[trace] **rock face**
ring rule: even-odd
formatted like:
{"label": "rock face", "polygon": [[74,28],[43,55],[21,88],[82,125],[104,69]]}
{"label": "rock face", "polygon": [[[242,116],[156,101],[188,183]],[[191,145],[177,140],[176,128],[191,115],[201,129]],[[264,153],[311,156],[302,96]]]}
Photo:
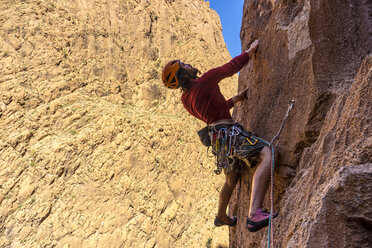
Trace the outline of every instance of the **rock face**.
{"label": "rock face", "polygon": [[[372,5],[371,1],[355,1],[302,0],[296,1],[274,0],[272,1],[246,1],[244,7],[244,16],[241,34],[243,50],[256,38],[260,39],[260,47],[254,61],[240,73],[239,88],[250,86],[249,96],[251,100],[235,111],[235,118],[248,129],[260,136],[269,140],[277,133],[288,106],[288,101],[292,99],[296,100],[296,105],[292,111],[278,142],[275,182],[275,210],[280,211],[280,216],[273,222],[275,247],[372,247],[372,135]],[[267,247],[267,229],[254,233],[249,233],[244,225],[248,212],[250,187],[253,171],[244,169],[241,182],[234,194],[229,210],[241,219],[236,228],[230,230],[230,247]],[[270,208],[269,192],[265,199],[264,206]]]}
{"label": "rock face", "polygon": [[[62,0],[5,0],[0,3],[0,241],[0,247],[199,247],[207,245],[215,247],[228,245],[228,229],[215,229],[212,223],[217,210],[218,193],[224,178],[213,175],[213,159],[209,158],[197,138],[196,131],[203,126],[187,114],[179,100],[180,91],[165,90],[160,80],[161,68],[171,59],[179,58],[203,71],[229,61],[230,57],[223,40],[219,18],[204,0],[131,0],[83,1]],[[224,90],[228,97],[237,91],[236,77],[224,82]]]}

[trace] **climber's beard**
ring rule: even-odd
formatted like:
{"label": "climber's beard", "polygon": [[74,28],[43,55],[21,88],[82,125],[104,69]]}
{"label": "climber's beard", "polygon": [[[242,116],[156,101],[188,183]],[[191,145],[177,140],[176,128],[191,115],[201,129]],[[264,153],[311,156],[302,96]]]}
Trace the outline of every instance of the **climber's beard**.
{"label": "climber's beard", "polygon": [[192,78],[197,78],[197,75],[199,72],[200,71],[189,64],[186,64],[181,62],[181,66],[182,70],[187,72],[188,76]]}
{"label": "climber's beard", "polygon": [[191,75],[195,78],[197,78],[198,73],[199,73],[201,72],[197,69],[193,67],[191,67],[190,71],[189,71]]}

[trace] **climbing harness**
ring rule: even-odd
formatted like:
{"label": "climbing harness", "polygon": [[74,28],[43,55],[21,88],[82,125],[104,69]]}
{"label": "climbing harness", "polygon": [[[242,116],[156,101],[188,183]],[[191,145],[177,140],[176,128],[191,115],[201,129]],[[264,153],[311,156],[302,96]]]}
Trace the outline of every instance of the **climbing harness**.
{"label": "climbing harness", "polygon": [[209,138],[211,142],[212,146],[212,152],[215,156],[216,160],[216,168],[214,171],[217,175],[221,173],[223,169],[230,168],[233,166],[237,158],[247,162],[245,157],[251,153],[255,150],[247,150],[243,147],[247,145],[257,148],[256,143],[257,145],[258,140],[250,133],[245,131],[244,130],[239,123],[229,123],[227,124],[213,125],[209,126]]}
{"label": "climbing harness", "polygon": [[289,115],[289,113],[292,109],[296,101],[294,100],[290,100],[289,102],[289,106],[286,114],[283,120],[280,128],[278,132],[272,139],[270,143],[266,142],[268,141],[263,140],[261,140],[270,146],[272,153],[272,157],[271,178],[271,191],[270,196],[271,204],[269,221],[268,232],[268,248],[272,247],[273,248],[274,248],[274,232],[272,223],[272,219],[274,206],[274,168],[274,163],[275,159],[274,148],[277,144],[274,145],[273,143],[275,139],[279,140],[279,136]]}

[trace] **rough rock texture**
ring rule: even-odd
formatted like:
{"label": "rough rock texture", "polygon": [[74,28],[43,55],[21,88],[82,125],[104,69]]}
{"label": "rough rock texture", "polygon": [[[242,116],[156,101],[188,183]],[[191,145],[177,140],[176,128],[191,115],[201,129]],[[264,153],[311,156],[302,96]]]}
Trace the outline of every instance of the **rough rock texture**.
{"label": "rough rock texture", "polygon": [[[97,1],[91,0],[2,0],[0,6],[0,242],[0,247],[176,247],[228,246],[228,228],[215,229],[212,223],[217,209],[217,200],[223,177],[213,175],[213,159],[209,158],[197,139],[196,131],[203,125],[187,115],[179,101],[180,91],[165,90],[160,80],[160,70],[169,59],[179,58],[197,67],[202,71],[227,62],[230,58],[222,37],[219,17],[204,0],[128,0],[124,1],[114,0]],[[237,91],[236,77],[225,81],[225,92],[230,96]]]}
{"label": "rough rock texture", "polygon": [[[269,140],[277,133],[288,106],[288,101],[293,99],[297,100],[279,140],[275,179],[275,210],[282,212],[274,222],[274,242],[276,247],[371,247],[372,241],[372,101],[372,2],[367,0],[359,1],[300,0],[296,1],[278,0],[262,1],[245,1],[241,35],[244,50],[254,38],[260,39],[260,47],[254,61],[240,73],[239,87],[250,86],[249,96],[251,100],[235,111],[235,117],[248,129]],[[245,168],[241,182],[234,194],[229,210],[241,219],[236,228],[230,230],[230,247],[267,247],[267,229],[254,233],[249,233],[244,226],[248,213],[250,186],[253,172]],[[269,193],[264,202],[265,208],[270,208]]]}

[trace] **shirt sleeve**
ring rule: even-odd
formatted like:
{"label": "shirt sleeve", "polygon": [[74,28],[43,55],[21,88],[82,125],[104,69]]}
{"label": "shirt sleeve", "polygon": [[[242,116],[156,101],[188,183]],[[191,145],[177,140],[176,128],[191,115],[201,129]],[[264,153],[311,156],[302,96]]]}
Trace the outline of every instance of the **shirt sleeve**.
{"label": "shirt sleeve", "polygon": [[249,60],[249,56],[247,52],[245,52],[240,55],[239,55],[234,58],[229,62],[219,67],[210,70],[206,73],[203,76],[203,80],[207,81],[211,83],[217,84],[223,79],[231,76],[240,71]]}
{"label": "shirt sleeve", "polygon": [[231,98],[227,100],[227,104],[229,110],[230,109],[234,107],[233,99]]}

